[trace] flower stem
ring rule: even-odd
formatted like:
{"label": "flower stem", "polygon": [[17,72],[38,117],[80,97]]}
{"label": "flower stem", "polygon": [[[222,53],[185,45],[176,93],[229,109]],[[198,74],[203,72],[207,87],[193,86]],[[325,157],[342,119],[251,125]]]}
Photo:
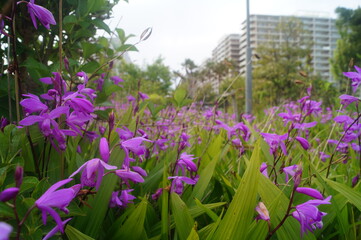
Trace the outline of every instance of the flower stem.
{"label": "flower stem", "polygon": [[30,207],[24,216],[22,220],[18,223],[18,227],[16,239],[19,240],[20,238],[21,228],[23,224],[33,209],[36,207],[35,204],[31,207]]}
{"label": "flower stem", "polygon": [[266,240],[269,240],[278,229],[283,225],[286,220],[290,215],[290,212],[292,208],[292,204],[294,199],[294,195],[296,188],[297,187],[294,187],[292,192],[291,195],[288,207],[285,215],[279,224],[271,231],[269,231],[269,233],[267,237],[266,236]]}

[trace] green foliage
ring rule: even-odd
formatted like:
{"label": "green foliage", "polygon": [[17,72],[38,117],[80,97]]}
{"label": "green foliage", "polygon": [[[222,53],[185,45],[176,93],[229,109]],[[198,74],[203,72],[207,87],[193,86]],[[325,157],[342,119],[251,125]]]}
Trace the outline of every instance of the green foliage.
{"label": "green foliage", "polygon": [[148,94],[157,94],[161,96],[165,96],[169,93],[172,81],[172,74],[169,67],[163,63],[163,59],[160,57],[152,63],[148,65],[143,69],[135,64],[123,61],[118,70],[120,75],[125,81],[123,85],[128,93],[136,93],[138,90],[142,92],[146,92]]}
{"label": "green foliage", "polygon": [[299,71],[301,70],[307,73],[311,73],[313,71],[310,67],[312,59],[310,58],[312,41],[301,36],[306,32],[303,28],[302,23],[294,19],[289,19],[291,20],[281,22],[276,30],[282,34],[283,41],[278,45],[278,40],[272,40],[272,35],[269,36],[270,40],[267,44],[261,45],[256,49],[257,55],[260,59],[256,61],[254,72],[254,90],[255,94],[254,99],[255,103],[264,106],[264,101],[273,105],[277,105],[286,100],[295,100],[300,97],[303,88],[296,84],[295,81],[299,79]]}
{"label": "green foliage", "polygon": [[338,7],[335,11],[338,16],[336,23],[340,37],[341,37],[337,42],[337,47],[334,53],[334,57],[331,61],[332,68],[332,72],[334,76],[338,81],[339,87],[341,92],[343,92],[347,89],[351,92],[350,86],[350,82],[344,78],[342,72],[352,71],[353,65],[360,66],[361,62],[361,44],[359,40],[361,37],[361,8],[359,7],[356,9],[349,9],[342,7]]}

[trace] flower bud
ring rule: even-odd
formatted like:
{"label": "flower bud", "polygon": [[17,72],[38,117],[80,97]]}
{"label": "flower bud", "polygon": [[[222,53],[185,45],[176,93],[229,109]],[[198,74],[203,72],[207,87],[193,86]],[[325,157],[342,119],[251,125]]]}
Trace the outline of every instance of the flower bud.
{"label": "flower bud", "polygon": [[15,179],[16,187],[19,188],[21,186],[23,178],[23,167],[19,166],[17,166],[15,172]]}
{"label": "flower bud", "polygon": [[63,59],[64,65],[65,67],[68,72],[70,72],[69,61],[66,57]]}
{"label": "flower bud", "polygon": [[113,130],[114,126],[115,116],[113,110],[109,115],[108,121],[109,127],[109,133]]}
{"label": "flower bud", "polygon": [[14,198],[15,198],[19,191],[19,188],[15,187],[10,188],[6,189],[0,193],[0,201],[5,202],[10,200]]}

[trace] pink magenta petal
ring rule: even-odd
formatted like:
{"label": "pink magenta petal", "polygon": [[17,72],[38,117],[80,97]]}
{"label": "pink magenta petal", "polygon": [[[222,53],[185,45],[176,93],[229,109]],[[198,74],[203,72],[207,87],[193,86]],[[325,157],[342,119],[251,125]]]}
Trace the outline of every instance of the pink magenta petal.
{"label": "pink magenta petal", "polygon": [[300,193],[305,194],[314,198],[322,200],[324,199],[321,193],[317,190],[312,188],[303,187],[300,187],[296,188],[296,191]]}

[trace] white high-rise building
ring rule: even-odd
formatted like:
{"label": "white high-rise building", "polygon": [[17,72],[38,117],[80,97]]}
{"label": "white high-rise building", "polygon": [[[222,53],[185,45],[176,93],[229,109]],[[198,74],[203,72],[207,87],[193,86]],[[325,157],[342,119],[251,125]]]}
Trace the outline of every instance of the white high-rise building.
{"label": "white high-rise building", "polygon": [[[240,45],[241,35],[239,34],[230,34],[225,36],[219,41],[217,46],[216,47],[212,52],[212,60],[215,62],[219,62],[225,60],[229,60],[234,62],[238,66],[239,66],[240,56]],[[240,69],[236,69],[237,71]]]}
{"label": "white high-rise building", "polygon": [[[212,54],[212,58],[205,61],[200,68],[206,68],[207,63],[212,62],[221,62],[225,60],[233,63],[235,67],[234,72],[239,73],[240,59],[240,44],[241,34],[229,34],[222,37],[218,42],[217,46],[213,49]],[[215,77],[211,77],[205,80],[205,82],[197,84],[201,87],[205,84],[210,83],[214,92],[218,94],[219,92],[220,82],[224,79],[219,79]]]}
{"label": "white high-rise building", "polygon": [[[305,31],[304,35],[313,42],[312,51],[314,73],[321,74],[322,78],[327,80],[332,81],[330,60],[333,56],[333,53],[336,47],[336,41],[340,38],[335,23],[335,19],[325,17],[313,16],[283,16],[261,15],[250,15],[250,39],[252,52],[255,53],[256,48],[261,45],[271,41],[270,36],[272,36],[272,41],[278,41],[274,39],[282,40],[281,33],[277,30],[277,26],[283,21],[288,19],[295,18],[299,20],[303,23],[303,27]],[[246,65],[246,19],[242,24],[241,30],[240,53],[240,73],[245,75]]]}

